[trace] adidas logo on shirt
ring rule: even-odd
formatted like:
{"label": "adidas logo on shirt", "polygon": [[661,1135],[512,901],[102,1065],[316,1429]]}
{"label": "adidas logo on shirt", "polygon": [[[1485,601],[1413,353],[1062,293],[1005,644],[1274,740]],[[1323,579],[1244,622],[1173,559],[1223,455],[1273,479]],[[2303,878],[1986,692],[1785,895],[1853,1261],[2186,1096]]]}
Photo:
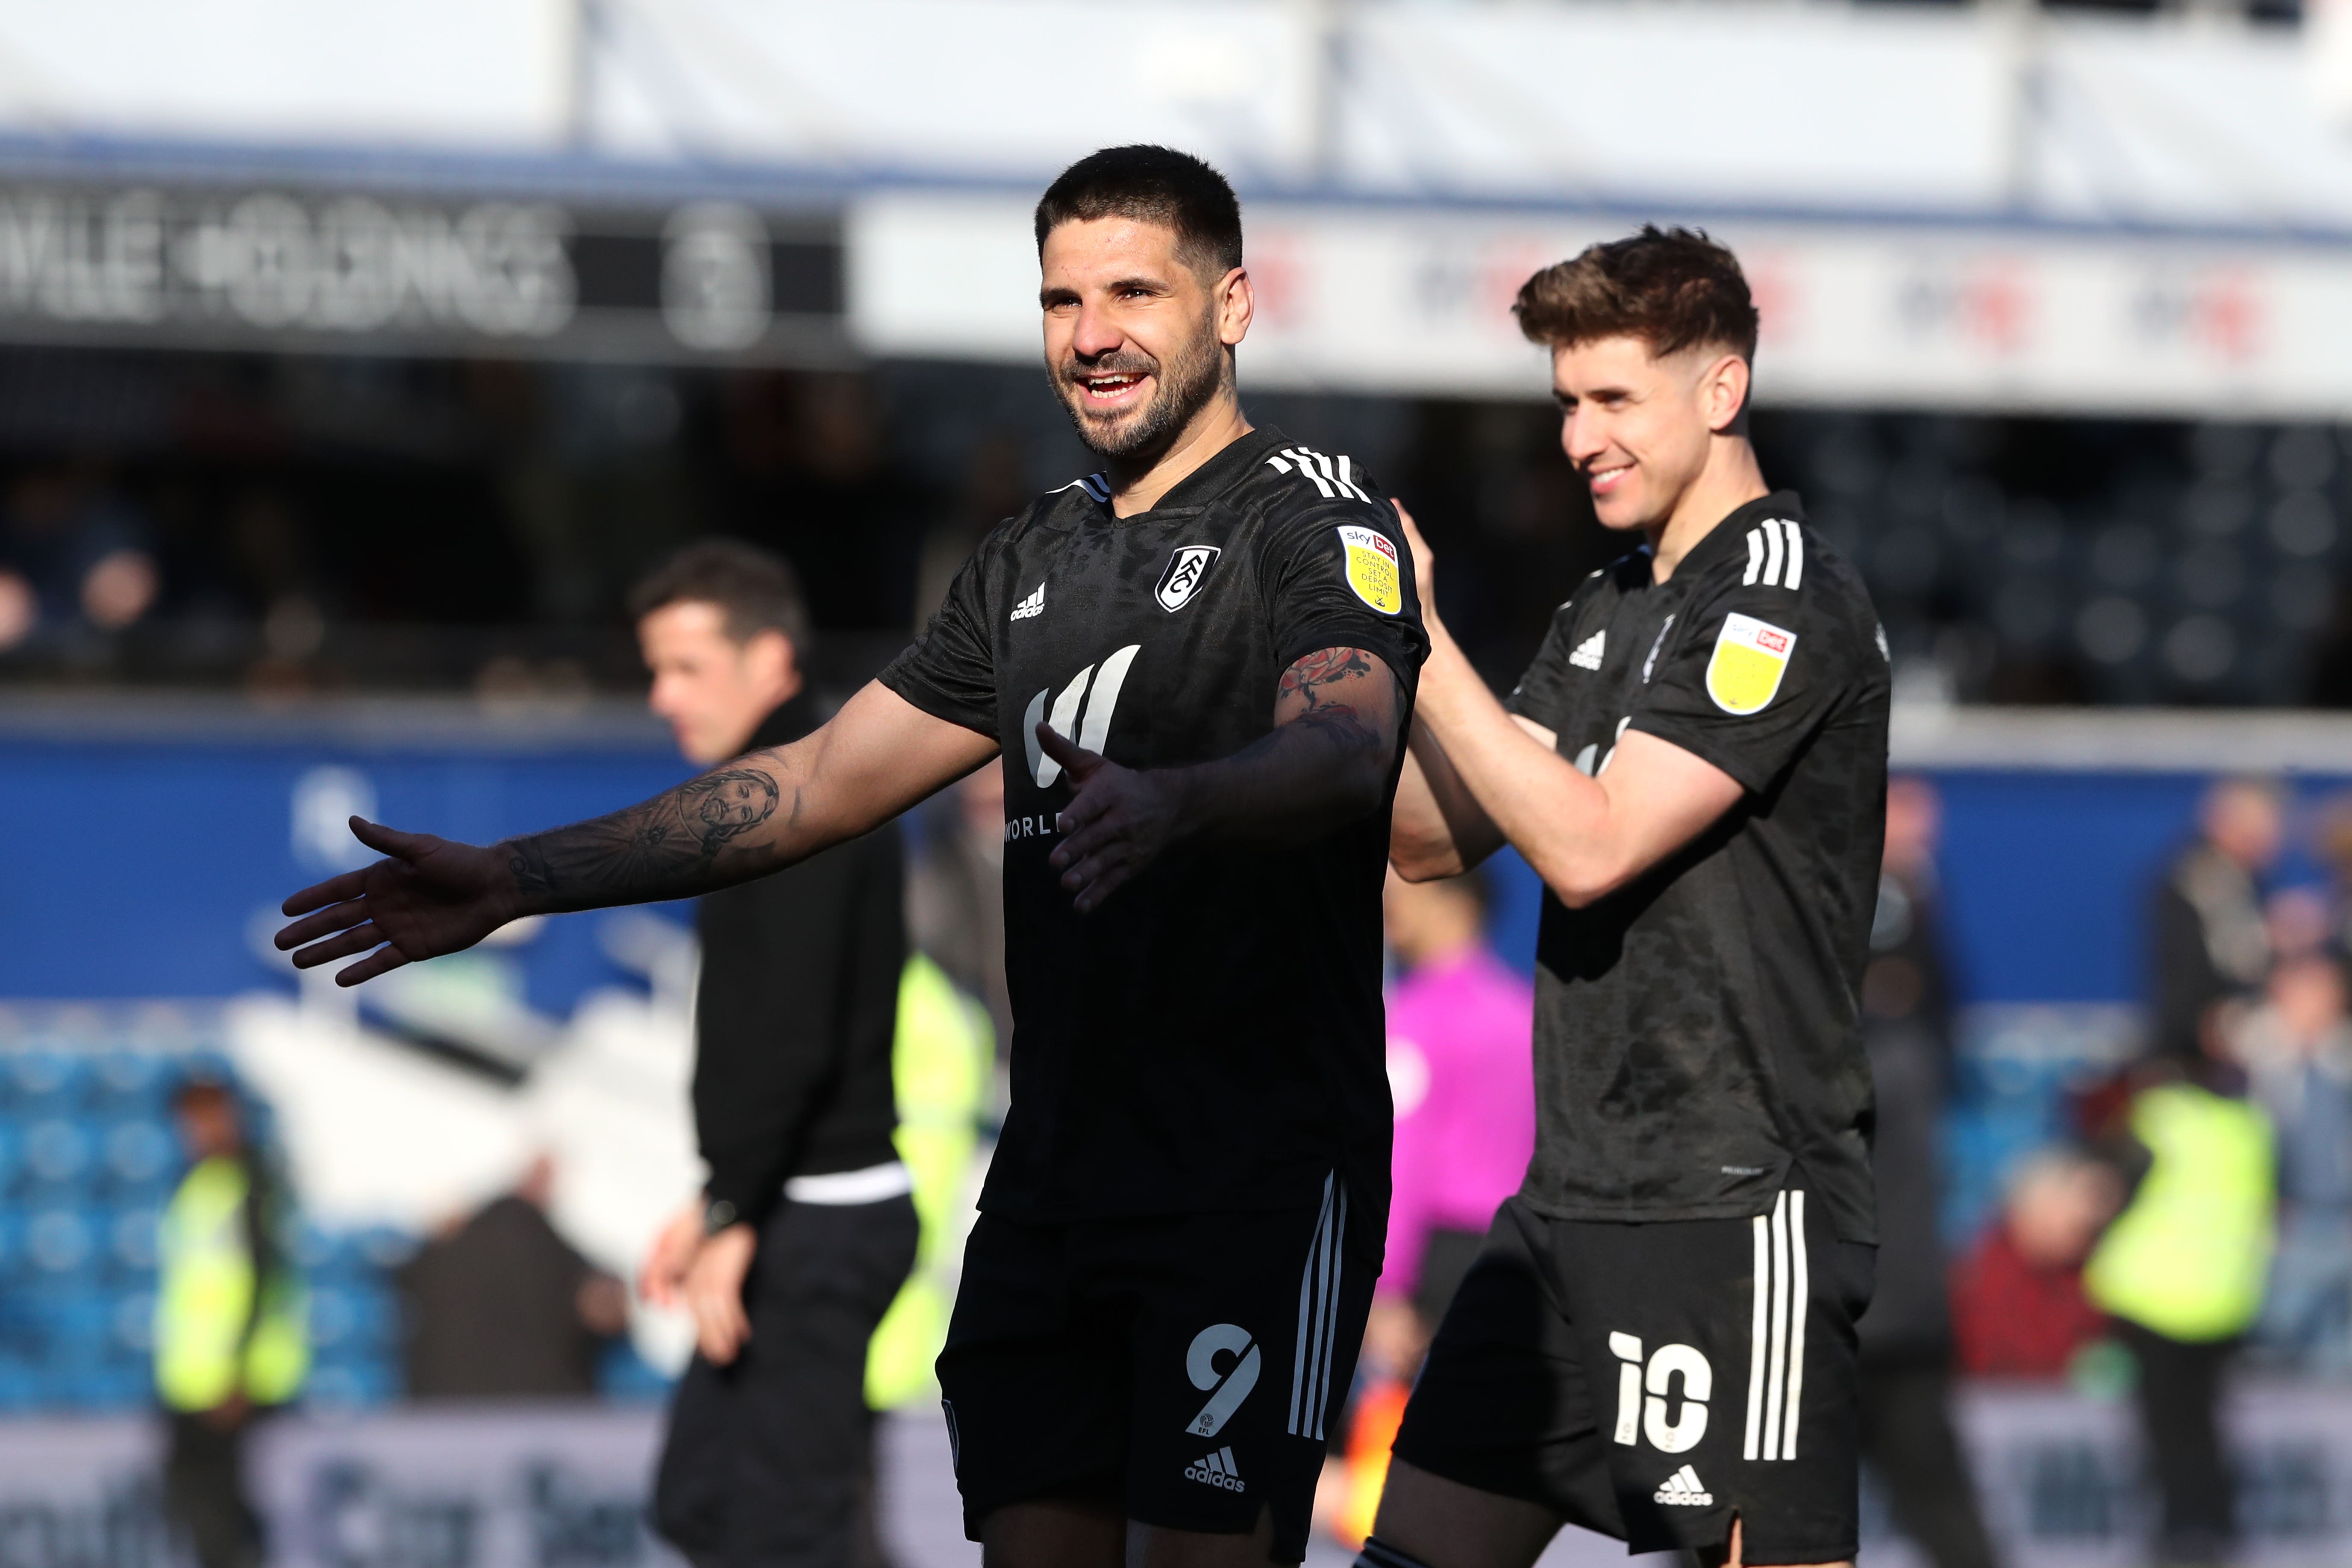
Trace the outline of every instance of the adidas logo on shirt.
{"label": "adidas logo on shirt", "polygon": [[1010,614],[1009,620],[1013,621],[1040,616],[1045,606],[1045,584],[1041,583],[1034,592],[1018,602]]}
{"label": "adidas logo on shirt", "polygon": [[1238,1477],[1232,1449],[1227,1447],[1211,1453],[1186,1468],[1183,1473],[1187,1479],[1238,1493],[1245,1490],[1245,1483]]}
{"label": "adidas logo on shirt", "polygon": [[1665,1505],[1692,1506],[1713,1506],[1715,1500],[1712,1494],[1705,1489],[1691,1466],[1685,1465],[1671,1476],[1654,1494],[1654,1502]]}
{"label": "adidas logo on shirt", "polygon": [[1570,661],[1573,666],[1590,670],[1598,670],[1601,666],[1604,655],[1606,632],[1604,627],[1580,644],[1570,653]]}

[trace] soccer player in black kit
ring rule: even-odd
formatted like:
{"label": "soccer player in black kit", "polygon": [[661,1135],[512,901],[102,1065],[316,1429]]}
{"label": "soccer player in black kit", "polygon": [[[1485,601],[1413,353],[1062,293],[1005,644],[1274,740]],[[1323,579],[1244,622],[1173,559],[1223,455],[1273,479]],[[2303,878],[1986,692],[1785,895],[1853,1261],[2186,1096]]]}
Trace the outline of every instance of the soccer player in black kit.
{"label": "soccer player in black kit", "polygon": [[1621,1537],[1637,1552],[1685,1547],[1711,1563],[1812,1564],[1850,1561],[1856,1549],[1856,1322],[1872,1291],[1871,1086],[1854,1002],[1874,908],[1884,816],[1889,678],[1884,637],[1858,574],[1807,526],[1796,495],[1768,490],[1745,428],[1758,318],[1736,258],[1703,235],[1648,228],[1535,275],[1517,301],[1522,331],[1550,349],[1566,453],[1588,482],[1601,523],[1634,537],[1636,548],[1577,587],[1509,700],[1491,696],[1433,614],[1391,850],[1406,877],[1449,876],[1509,840],[1544,879],[1535,1042],[1540,1136],[1523,1189],[1504,1205],[1438,1331],[1404,1416],[1364,1568],[1528,1568],[1564,1521]]}
{"label": "soccer player in black kit", "polygon": [[516,915],[698,894],[773,870],[873,827],[1001,752],[1005,761],[1012,1096],[940,1369],[970,1531],[1004,1568],[1121,1568],[1133,1520],[1149,1562],[1170,1568],[1299,1561],[1330,1413],[1347,1393],[1385,1230],[1390,1118],[1381,996],[1381,891],[1412,685],[1426,646],[1396,515],[1351,461],[1249,427],[1235,393],[1234,357],[1254,307],[1234,193],[1205,163],[1165,148],[1099,152],[1060,176],[1036,209],[1046,363],[1054,386],[1106,468],[1045,495],[984,541],[921,638],[824,727],[609,817],[480,848],[354,822],[385,860],[290,898],[279,942],[307,966],[360,954],[343,984],[470,944]]}

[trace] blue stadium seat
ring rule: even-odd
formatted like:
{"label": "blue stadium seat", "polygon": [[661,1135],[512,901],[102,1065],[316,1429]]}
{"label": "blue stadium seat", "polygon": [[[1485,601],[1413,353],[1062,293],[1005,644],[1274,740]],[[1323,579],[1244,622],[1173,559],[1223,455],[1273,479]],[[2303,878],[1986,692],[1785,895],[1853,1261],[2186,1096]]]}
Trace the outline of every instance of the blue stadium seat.
{"label": "blue stadium seat", "polygon": [[34,1122],[26,1131],[23,1149],[23,1179],[29,1201],[36,1204],[53,1203],[81,1189],[91,1164],[94,1142],[89,1125],[79,1119],[55,1115]]}
{"label": "blue stadium seat", "polygon": [[171,1130],[160,1120],[143,1116],[113,1121],[103,1132],[101,1162],[109,1188],[120,1196],[157,1194],[170,1184],[181,1163],[181,1150]]}
{"label": "blue stadium seat", "polygon": [[390,1363],[378,1359],[349,1362],[329,1361],[314,1366],[302,1392],[305,1402],[331,1407],[362,1408],[383,1405],[397,1397],[402,1387],[396,1370]]}
{"label": "blue stadium seat", "polygon": [[110,1331],[110,1342],[118,1357],[125,1356],[144,1361],[152,1356],[153,1349],[153,1318],[156,1299],[152,1291],[132,1291],[115,1297]]}
{"label": "blue stadium seat", "polygon": [[0,1414],[17,1415],[28,1413],[39,1408],[44,1402],[44,1391],[41,1381],[34,1366],[27,1363],[12,1358],[0,1359]]}
{"label": "blue stadium seat", "polygon": [[178,1058],[150,1050],[110,1050],[100,1056],[94,1065],[93,1104],[111,1114],[155,1117],[164,1112],[169,1089],[177,1079]]}
{"label": "blue stadium seat", "polygon": [[121,1280],[142,1282],[152,1279],[157,1267],[161,1210],[147,1205],[118,1205],[111,1211],[108,1237],[110,1272]]}
{"label": "blue stadium seat", "polygon": [[78,1209],[54,1206],[32,1213],[28,1219],[25,1235],[25,1255],[34,1279],[45,1282],[57,1282],[77,1279],[92,1258],[96,1244],[89,1218]]}
{"label": "blue stadium seat", "polygon": [[5,1064],[9,1097],[19,1116],[33,1118],[56,1115],[81,1109],[91,1075],[90,1064],[85,1055],[46,1047],[34,1047],[0,1053],[0,1064]]}

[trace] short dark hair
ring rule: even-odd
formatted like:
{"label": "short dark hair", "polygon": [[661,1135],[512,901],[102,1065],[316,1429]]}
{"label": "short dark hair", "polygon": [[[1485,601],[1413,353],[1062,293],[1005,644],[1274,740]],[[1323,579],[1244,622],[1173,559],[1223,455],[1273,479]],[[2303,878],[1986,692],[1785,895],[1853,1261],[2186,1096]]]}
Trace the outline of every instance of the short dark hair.
{"label": "short dark hair", "polygon": [[170,1098],[171,1108],[177,1114],[188,1114],[201,1107],[226,1109],[233,1113],[238,1109],[235,1089],[223,1079],[199,1069],[181,1079],[173,1088]]}
{"label": "short dark hair", "polygon": [[1244,262],[1240,204],[1229,182],[1211,165],[1191,154],[1158,145],[1135,144],[1098,150],[1071,165],[1047,188],[1034,210],[1034,233],[1040,254],[1050,232],[1060,224],[1118,217],[1163,226],[1175,231],[1177,255],[1203,278],[1218,278]]}
{"label": "short dark hair", "polygon": [[1538,272],[1524,283],[1513,308],[1524,334],[1533,342],[1559,349],[1616,335],[1640,338],[1658,358],[1695,346],[1721,347],[1752,362],[1758,337],[1758,314],[1738,258],[1702,230],[1646,225],[1632,237],[1590,246],[1576,257]]}
{"label": "short dark hair", "polygon": [[783,557],[738,540],[711,538],[685,547],[640,582],[632,592],[627,604],[633,619],[641,620],[656,610],[679,603],[709,603],[720,607],[729,637],[741,645],[766,629],[781,632],[797,650],[807,647],[810,631],[806,604],[796,572]]}

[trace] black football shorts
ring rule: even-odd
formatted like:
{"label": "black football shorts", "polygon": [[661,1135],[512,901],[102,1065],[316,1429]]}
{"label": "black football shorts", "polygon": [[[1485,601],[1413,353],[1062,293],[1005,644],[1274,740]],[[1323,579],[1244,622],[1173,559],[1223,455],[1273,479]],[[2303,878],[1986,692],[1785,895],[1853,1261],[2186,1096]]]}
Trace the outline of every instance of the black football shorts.
{"label": "black football shorts", "polygon": [[1409,1465],[1474,1488],[1545,1504],[1572,1523],[1626,1541],[1633,1552],[1721,1549],[1736,1515],[1742,1522],[1744,1561],[1756,1565],[1835,1563],[1855,1556],[1858,1524],[1856,1322],[1873,1290],[1875,1247],[1837,1240],[1821,1205],[1792,1189],[1780,1194],[1769,1215],[1749,1219],[1606,1223],[1545,1218],[1514,1198],[1504,1204],[1439,1328],[1404,1415],[1393,1451]]}
{"label": "black football shorts", "polygon": [[1332,1177],[1319,1206],[1037,1225],[983,1213],[970,1237],[948,1340],[938,1364],[969,1537],[996,1508],[1034,1500],[1101,1500],[1145,1524],[1205,1532],[1249,1533],[1270,1509],[1277,1561],[1303,1558],[1326,1433],[1349,1393],[1382,1247],[1384,1215],[1350,1203],[1345,1181]]}

